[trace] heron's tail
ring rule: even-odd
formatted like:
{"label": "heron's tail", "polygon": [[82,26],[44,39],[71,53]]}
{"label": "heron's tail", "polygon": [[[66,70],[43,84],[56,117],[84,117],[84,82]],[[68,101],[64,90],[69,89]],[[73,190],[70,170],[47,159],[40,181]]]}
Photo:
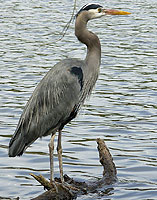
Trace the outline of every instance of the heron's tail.
{"label": "heron's tail", "polygon": [[11,139],[9,145],[9,151],[8,153],[9,157],[21,156],[23,153],[27,145],[25,143],[24,138],[21,134],[17,134],[17,132]]}

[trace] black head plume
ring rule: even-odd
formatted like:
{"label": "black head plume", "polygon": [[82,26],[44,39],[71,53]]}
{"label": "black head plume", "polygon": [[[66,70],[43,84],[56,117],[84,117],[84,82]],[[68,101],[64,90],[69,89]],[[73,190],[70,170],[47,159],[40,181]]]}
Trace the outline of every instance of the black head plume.
{"label": "black head plume", "polygon": [[94,4],[90,3],[92,4],[87,4],[82,7],[78,12],[76,15],[76,17],[83,11],[87,11],[91,9],[103,8],[102,7],[102,6],[98,4]]}

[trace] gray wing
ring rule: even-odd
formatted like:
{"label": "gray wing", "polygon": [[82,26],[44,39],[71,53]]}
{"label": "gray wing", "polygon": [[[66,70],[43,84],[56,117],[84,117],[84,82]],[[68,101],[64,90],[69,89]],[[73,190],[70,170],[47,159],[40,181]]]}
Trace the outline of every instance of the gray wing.
{"label": "gray wing", "polygon": [[[80,93],[82,88],[83,82],[83,75],[81,67],[79,67],[80,63],[76,63],[72,60],[65,60],[55,65],[45,76],[38,85],[27,103],[19,121],[17,128],[10,142],[9,147],[9,156],[23,155],[22,154],[25,148],[26,148],[38,138],[49,134],[55,132],[60,129],[76,115],[77,110],[79,106]],[[74,116],[71,116],[73,112]]]}

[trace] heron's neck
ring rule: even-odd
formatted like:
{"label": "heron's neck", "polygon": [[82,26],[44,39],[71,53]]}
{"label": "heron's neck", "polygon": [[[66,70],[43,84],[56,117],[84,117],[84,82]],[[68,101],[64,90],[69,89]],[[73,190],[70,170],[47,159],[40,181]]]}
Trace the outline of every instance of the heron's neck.
{"label": "heron's neck", "polygon": [[75,34],[79,41],[83,43],[87,46],[87,54],[85,60],[86,63],[91,66],[98,66],[99,68],[101,57],[101,47],[99,39],[95,34],[89,31],[88,32],[87,25],[88,19],[85,13],[81,13],[76,19],[75,28]]}

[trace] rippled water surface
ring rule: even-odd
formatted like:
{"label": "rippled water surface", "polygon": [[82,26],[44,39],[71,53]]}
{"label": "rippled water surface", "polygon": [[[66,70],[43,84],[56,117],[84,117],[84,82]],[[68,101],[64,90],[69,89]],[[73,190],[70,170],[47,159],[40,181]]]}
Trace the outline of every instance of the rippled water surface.
{"label": "rippled water surface", "polygon": [[[157,85],[157,35],[156,31],[157,21],[157,0],[112,0],[100,2],[96,1],[108,8],[122,9],[131,12],[130,16],[107,17],[90,22],[88,27],[98,35],[101,41],[102,47],[102,61],[100,75],[95,88],[91,97],[85,104],[78,117],[65,127],[62,138],[63,144],[63,154],[64,172],[75,179],[87,181],[102,176],[102,168],[98,160],[98,153],[96,147],[96,137],[104,138],[113,156],[118,172],[118,183],[102,188],[99,194],[91,194],[77,198],[80,199],[119,199],[136,200],[157,199]],[[52,1],[48,0],[27,0],[22,1],[18,0],[1,0],[0,3],[0,199],[4,197],[12,198],[29,199],[38,195],[43,192],[43,188],[35,180],[30,177],[29,173],[43,174],[47,178],[49,178],[49,159],[48,150],[49,136],[38,140],[30,147],[22,157],[12,158],[8,158],[7,154],[8,150],[8,144],[11,136],[14,132],[20,116],[25,104],[29,98],[37,84],[50,68],[61,59],[71,57],[84,58],[86,51],[85,46],[79,43],[74,35],[74,23],[72,23],[65,37],[60,41],[56,43],[60,36],[60,33],[71,15],[73,1],[69,0],[56,0]],[[59,177],[58,162],[55,150],[55,175]],[[78,0],[76,5],[83,6],[82,0]]]}

